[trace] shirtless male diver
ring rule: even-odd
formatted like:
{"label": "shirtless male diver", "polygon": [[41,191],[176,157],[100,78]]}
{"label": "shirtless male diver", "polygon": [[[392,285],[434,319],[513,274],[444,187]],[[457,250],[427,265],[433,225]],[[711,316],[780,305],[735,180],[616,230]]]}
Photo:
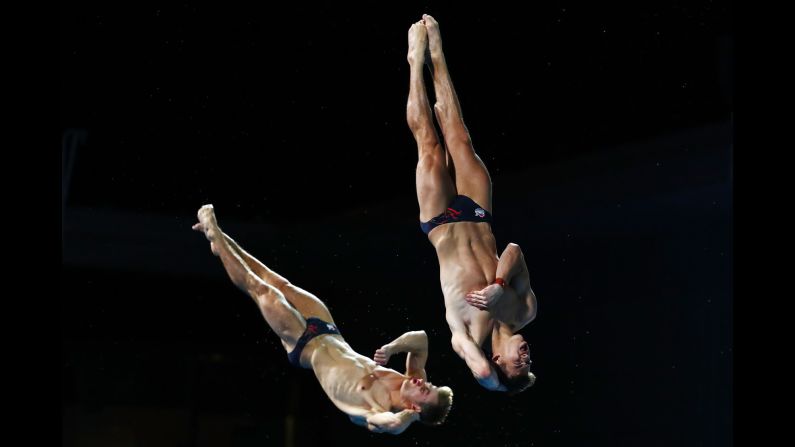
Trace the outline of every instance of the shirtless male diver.
{"label": "shirtless male diver", "polygon": [[[220,258],[232,282],[255,301],[268,324],[279,337],[288,354],[289,362],[296,367],[313,370],[321,386],[332,402],[356,424],[366,427],[373,432],[399,434],[416,420],[432,426],[442,424],[451,409],[453,393],[449,387],[438,387],[426,381],[425,366],[428,354],[428,340],[424,331],[409,331],[376,351],[374,360],[357,353],[341,336],[326,305],[312,294],[294,285],[249,254],[219,228],[212,205],[205,205],[198,210],[198,222],[192,229],[202,232],[210,242],[212,253]],[[391,355],[407,351],[406,370],[405,375],[383,366]]]}
{"label": "shirtless male diver", "polygon": [[[429,15],[423,15],[423,19],[412,25],[408,33],[408,60],[410,67],[410,88],[407,105],[407,121],[418,146],[418,163],[416,171],[416,184],[421,226],[436,250],[440,267],[440,279],[446,307],[446,319],[452,334],[452,347],[466,363],[479,383],[487,389],[517,394],[535,383],[535,375],[531,373],[528,344],[518,332],[535,318],[537,309],[536,297],[530,285],[528,270],[520,246],[510,243],[498,258],[496,250],[496,241],[491,228],[492,193],[490,176],[484,164],[474,150],[450,76],[443,51],[438,22]],[[423,75],[423,64],[429,64],[436,98],[434,110],[445,141],[442,145],[434,127]],[[492,353],[484,354],[483,345]]]}

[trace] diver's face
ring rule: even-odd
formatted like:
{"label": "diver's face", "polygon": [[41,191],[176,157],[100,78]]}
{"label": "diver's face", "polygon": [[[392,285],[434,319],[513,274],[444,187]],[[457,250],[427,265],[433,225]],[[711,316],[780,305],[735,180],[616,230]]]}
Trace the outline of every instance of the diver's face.
{"label": "diver's face", "polygon": [[400,394],[403,399],[412,404],[421,407],[427,404],[434,404],[438,402],[438,387],[426,382],[420,378],[407,378],[401,386]]}
{"label": "diver's face", "polygon": [[492,359],[503,371],[507,376],[512,378],[520,375],[524,375],[528,373],[532,362],[529,357],[529,347],[527,343],[520,334],[516,334],[509,339],[502,350],[502,354],[495,354]]}

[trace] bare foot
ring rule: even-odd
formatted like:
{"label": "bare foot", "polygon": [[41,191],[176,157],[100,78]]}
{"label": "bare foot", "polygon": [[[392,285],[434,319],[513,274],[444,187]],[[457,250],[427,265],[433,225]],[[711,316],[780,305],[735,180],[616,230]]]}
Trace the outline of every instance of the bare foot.
{"label": "bare foot", "polygon": [[409,48],[407,57],[409,64],[413,65],[416,64],[423,64],[425,57],[425,51],[427,47],[427,33],[426,28],[422,21],[418,21],[411,26],[408,33],[408,40]]}
{"label": "bare foot", "polygon": [[438,23],[431,15],[424,14],[422,22],[424,23],[427,31],[428,41],[428,48],[433,62],[436,62],[439,58],[443,57],[442,46],[442,42]]}
{"label": "bare foot", "polygon": [[214,210],[213,205],[209,204],[201,207],[198,212],[197,215],[199,223],[193,225],[192,229],[203,233],[207,239],[207,240],[211,242],[211,250],[213,254],[217,256],[219,255],[216,243],[216,239],[221,232],[214,214]]}

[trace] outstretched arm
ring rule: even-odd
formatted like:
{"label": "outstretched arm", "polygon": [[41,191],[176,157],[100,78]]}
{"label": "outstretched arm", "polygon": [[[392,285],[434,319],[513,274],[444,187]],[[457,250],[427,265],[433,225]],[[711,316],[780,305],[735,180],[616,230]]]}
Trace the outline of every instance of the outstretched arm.
{"label": "outstretched arm", "polygon": [[406,374],[412,377],[418,377],[423,379],[427,379],[425,370],[425,366],[428,356],[428,338],[426,332],[421,330],[405,333],[393,341],[377,349],[373,359],[380,365],[385,365],[393,354],[407,352],[406,369]]}
{"label": "outstretched arm", "polygon": [[500,257],[497,265],[495,282],[481,290],[469,292],[465,298],[470,305],[482,310],[494,310],[497,306],[503,294],[505,284],[509,284],[513,281],[521,283],[512,284],[518,293],[525,286],[523,282],[527,282],[527,287],[529,287],[529,280],[523,281],[524,277],[528,277],[526,264],[524,258],[521,248],[515,243],[509,243]]}
{"label": "outstretched arm", "polygon": [[377,413],[373,413],[367,416],[366,420],[368,429],[373,432],[380,433],[388,433],[397,435],[405,431],[408,426],[419,419],[420,412],[416,410],[408,409],[397,413],[387,412]]}
{"label": "outstretched arm", "polygon": [[481,386],[493,391],[506,390],[500,382],[495,370],[480,348],[471,338],[468,334],[461,332],[455,332],[452,337],[452,346],[455,351],[467,364],[473,375]]}

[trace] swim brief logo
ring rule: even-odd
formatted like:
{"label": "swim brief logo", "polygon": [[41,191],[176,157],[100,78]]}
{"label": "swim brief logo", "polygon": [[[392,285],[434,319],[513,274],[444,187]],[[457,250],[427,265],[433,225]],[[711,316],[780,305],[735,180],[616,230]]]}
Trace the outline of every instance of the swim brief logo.
{"label": "swim brief logo", "polygon": [[481,208],[476,208],[475,211],[476,216],[482,218],[485,216],[485,210]]}

